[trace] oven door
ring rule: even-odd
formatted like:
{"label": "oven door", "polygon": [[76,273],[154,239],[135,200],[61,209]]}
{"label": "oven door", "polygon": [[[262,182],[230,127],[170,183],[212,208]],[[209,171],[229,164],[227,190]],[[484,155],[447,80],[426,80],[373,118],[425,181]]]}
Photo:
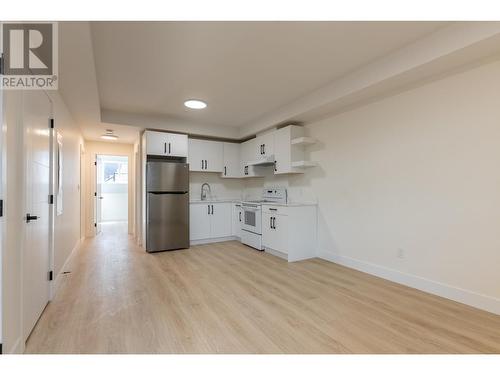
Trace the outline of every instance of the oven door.
{"label": "oven door", "polygon": [[242,209],[243,213],[242,214],[243,218],[242,223],[242,229],[256,234],[261,234],[261,207],[256,205],[242,205]]}

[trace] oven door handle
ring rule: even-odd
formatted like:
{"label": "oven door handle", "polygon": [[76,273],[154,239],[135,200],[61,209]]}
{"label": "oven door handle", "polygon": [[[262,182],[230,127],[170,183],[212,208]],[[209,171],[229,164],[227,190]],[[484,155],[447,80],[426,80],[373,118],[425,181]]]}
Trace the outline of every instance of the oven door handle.
{"label": "oven door handle", "polygon": [[256,212],[260,211],[260,208],[246,207],[241,208],[244,210],[242,211],[249,211]]}

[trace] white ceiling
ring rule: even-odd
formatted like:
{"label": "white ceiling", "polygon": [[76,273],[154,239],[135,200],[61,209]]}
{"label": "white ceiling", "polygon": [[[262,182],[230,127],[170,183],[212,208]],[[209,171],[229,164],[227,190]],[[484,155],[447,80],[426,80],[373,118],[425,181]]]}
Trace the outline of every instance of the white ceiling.
{"label": "white ceiling", "polygon": [[[153,116],[164,116],[169,119],[222,126],[240,127],[300,97],[430,33],[446,24],[441,22],[91,22],[91,31],[99,98],[101,109]],[[202,111],[188,110],[182,105],[185,99],[198,98],[208,102],[208,108]]]}
{"label": "white ceiling", "polygon": [[[60,92],[87,140],[98,140],[106,129],[113,129],[120,138],[117,142],[134,143],[141,129],[150,128],[184,132],[208,136],[241,139],[278,125],[292,121],[309,122],[320,116],[330,115],[416,84],[441,77],[487,58],[498,58],[500,54],[500,22],[90,22],[61,22],[59,28]],[[198,112],[184,108],[183,101],[190,98],[204,99],[209,107]]]}

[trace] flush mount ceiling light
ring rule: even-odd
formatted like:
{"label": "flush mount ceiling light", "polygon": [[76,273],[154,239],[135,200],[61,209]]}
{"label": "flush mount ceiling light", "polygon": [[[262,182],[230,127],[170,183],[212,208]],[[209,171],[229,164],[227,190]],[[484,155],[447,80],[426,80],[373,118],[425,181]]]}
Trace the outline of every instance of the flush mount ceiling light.
{"label": "flush mount ceiling light", "polygon": [[101,135],[101,137],[100,138],[108,140],[114,140],[118,139],[118,136],[115,135],[111,129],[107,129],[105,134]]}
{"label": "flush mount ceiling light", "polygon": [[194,109],[203,109],[207,107],[207,104],[204,102],[200,100],[196,99],[185,100],[184,104],[187,108]]}

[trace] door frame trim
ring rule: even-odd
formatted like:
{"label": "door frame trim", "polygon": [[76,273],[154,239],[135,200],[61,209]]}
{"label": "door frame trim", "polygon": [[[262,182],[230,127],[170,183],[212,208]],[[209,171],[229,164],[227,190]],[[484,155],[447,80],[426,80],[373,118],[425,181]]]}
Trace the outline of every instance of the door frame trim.
{"label": "door frame trim", "polygon": [[[114,152],[110,153],[94,152],[93,157],[91,168],[94,168],[93,173],[91,173],[92,178],[91,185],[93,189],[90,193],[94,200],[94,204],[90,206],[92,206],[93,213],[92,216],[94,223],[97,224],[97,198],[95,194],[93,194],[97,192],[97,161],[99,156],[110,156],[123,157],[127,158],[128,173],[127,186],[127,228],[129,225],[130,212],[131,208],[130,201],[130,195],[133,194],[133,189],[131,192],[131,180],[130,167],[131,155],[126,153]],[[97,236],[97,227],[98,226],[94,225],[93,236]],[[127,230],[128,233],[128,227]]]}

